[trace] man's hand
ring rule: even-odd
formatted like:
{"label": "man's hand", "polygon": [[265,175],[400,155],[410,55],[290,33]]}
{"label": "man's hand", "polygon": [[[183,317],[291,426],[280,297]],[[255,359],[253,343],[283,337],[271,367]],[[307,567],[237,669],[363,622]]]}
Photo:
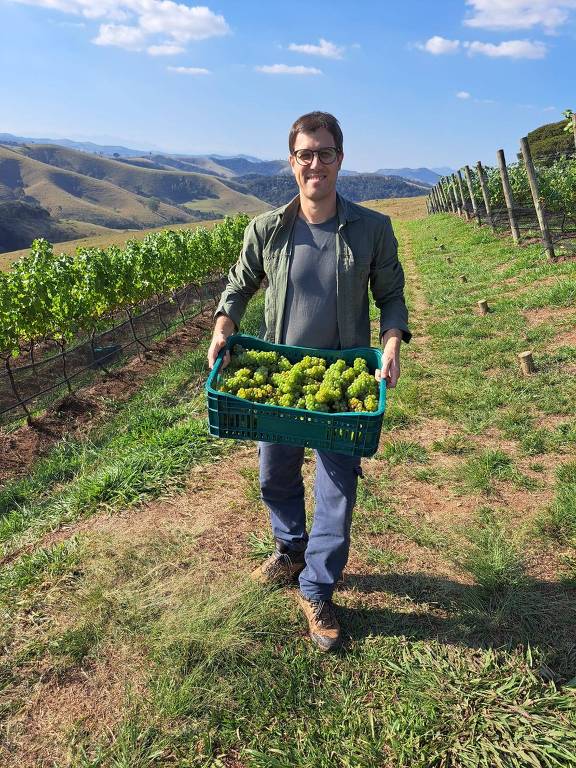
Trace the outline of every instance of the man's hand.
{"label": "man's hand", "polygon": [[382,363],[382,368],[375,371],[375,377],[378,382],[383,378],[385,379],[388,387],[393,388],[395,387],[400,376],[400,349],[402,337],[402,332],[398,329],[389,329],[382,337],[383,350]]}
{"label": "man's hand", "polygon": [[[212,339],[208,352],[208,365],[211,370],[215,363],[221,349],[226,346],[228,337],[234,332],[235,328],[233,321],[225,315],[221,315],[217,317]],[[223,370],[230,362],[230,353],[227,351],[224,356],[222,367]]]}

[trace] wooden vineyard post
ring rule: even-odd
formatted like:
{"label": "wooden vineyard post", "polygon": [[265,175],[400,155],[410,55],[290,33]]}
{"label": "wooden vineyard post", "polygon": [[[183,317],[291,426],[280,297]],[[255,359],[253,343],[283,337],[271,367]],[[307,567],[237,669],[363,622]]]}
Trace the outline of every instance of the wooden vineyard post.
{"label": "wooden vineyard post", "polygon": [[552,261],[556,258],[551,238],[546,219],[544,207],[540,198],[535,167],[534,166],[527,137],[521,138],[521,147],[531,191],[532,196],[538,219],[542,235],[542,239],[547,258]]}
{"label": "wooden vineyard post", "polygon": [[427,198],[426,201],[426,206],[428,215],[430,215],[431,211],[430,208],[430,204]]}
{"label": "wooden vineyard post", "polygon": [[461,202],[460,202],[457,190],[455,174],[451,174],[451,187],[456,207],[458,215],[462,215],[463,212]]}
{"label": "wooden vineyard post", "polygon": [[481,220],[479,215],[474,193],[473,189],[471,172],[470,168],[467,164],[464,169],[466,177],[467,185],[472,207],[474,215],[476,218],[479,225],[481,224]]}
{"label": "wooden vineyard post", "polygon": [[503,191],[506,203],[512,236],[515,244],[518,245],[520,240],[520,235],[514,212],[514,200],[511,189],[505,160],[504,151],[500,149],[497,153],[499,167]]}
{"label": "wooden vineyard post", "polygon": [[435,188],[435,192],[438,203],[438,206],[439,212],[443,212],[444,204],[442,198],[440,189],[438,185]]}
{"label": "wooden vineyard post", "polygon": [[463,212],[467,220],[469,220],[469,215],[464,193],[462,177],[459,169],[456,174],[457,181],[461,200]]}
{"label": "wooden vineyard post", "polygon": [[494,219],[493,219],[490,201],[489,193],[485,171],[480,161],[478,161],[477,165],[479,180],[482,192],[488,221],[493,231],[495,231]]}
{"label": "wooden vineyard post", "polygon": [[433,213],[437,213],[438,211],[438,204],[435,191],[433,188],[431,191],[432,209]]}
{"label": "wooden vineyard post", "polygon": [[439,182],[438,185],[438,189],[439,193],[442,203],[442,209],[444,212],[448,212],[448,204],[445,196],[443,187],[441,182]]}
{"label": "wooden vineyard post", "polygon": [[439,186],[438,185],[433,189],[435,189],[435,193],[437,201],[438,207],[438,212],[442,212],[444,207],[443,202],[441,195]]}
{"label": "wooden vineyard post", "polygon": [[452,178],[447,178],[446,184],[448,193],[450,200],[453,213],[458,214],[459,212],[456,198],[454,193],[453,182]]}
{"label": "wooden vineyard post", "polygon": [[453,202],[452,197],[450,193],[450,188],[447,179],[444,177],[441,182],[443,186],[445,196],[448,204],[449,210],[453,213],[455,213],[454,203]]}

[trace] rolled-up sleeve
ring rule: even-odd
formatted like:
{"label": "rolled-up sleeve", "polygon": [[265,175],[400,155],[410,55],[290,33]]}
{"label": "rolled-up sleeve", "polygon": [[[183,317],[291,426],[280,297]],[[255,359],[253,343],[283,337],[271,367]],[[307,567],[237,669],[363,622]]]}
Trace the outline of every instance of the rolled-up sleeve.
{"label": "rolled-up sleeve", "polygon": [[404,342],[409,342],[412,335],[408,326],[408,313],[404,297],[404,289],[405,281],[403,269],[398,257],[398,244],[390,221],[388,217],[377,240],[376,252],[372,261],[370,275],[370,286],[375,303],[380,311],[380,339],[387,330],[394,328],[401,330]]}
{"label": "rolled-up sleeve", "polygon": [[242,250],[238,260],[228,273],[227,284],[222,294],[217,308],[213,317],[224,314],[231,318],[237,329],[245,312],[248,302],[258,289],[265,275],[263,266],[262,245],[256,226],[256,220],[252,220],[245,230]]}

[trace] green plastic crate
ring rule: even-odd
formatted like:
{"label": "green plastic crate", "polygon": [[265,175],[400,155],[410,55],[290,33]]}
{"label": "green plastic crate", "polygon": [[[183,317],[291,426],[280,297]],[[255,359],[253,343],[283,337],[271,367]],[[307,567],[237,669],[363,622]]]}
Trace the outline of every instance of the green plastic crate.
{"label": "green plastic crate", "polygon": [[285,356],[293,364],[307,355],[323,357],[331,363],[342,358],[351,364],[356,357],[364,357],[371,373],[382,366],[381,350],[373,348],[358,348],[343,350],[324,350],[275,344],[248,335],[236,334],[229,337],[226,348],[222,350],[207,380],[206,387],[208,406],[209,431],[211,435],[219,437],[289,444],[356,456],[371,456],[377,451],[386,402],[386,382],[381,380],[378,411],[367,413],[352,412],[338,413],[313,412],[300,409],[254,403],[216,389],[224,352],[238,343],[247,349],[275,351]]}

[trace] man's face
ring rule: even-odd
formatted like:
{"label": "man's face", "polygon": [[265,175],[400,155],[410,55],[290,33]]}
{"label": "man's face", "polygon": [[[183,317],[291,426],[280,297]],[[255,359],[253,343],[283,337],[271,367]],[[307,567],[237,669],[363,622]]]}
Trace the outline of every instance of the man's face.
{"label": "man's face", "polygon": [[[318,202],[334,194],[337,178],[342,162],[343,154],[342,152],[334,163],[325,165],[320,160],[318,155],[314,155],[312,163],[306,167],[297,163],[293,153],[289,158],[292,170],[297,182],[301,195],[312,201]],[[299,132],[296,137],[294,148],[294,153],[298,150],[304,149],[317,150],[323,148],[335,147],[334,137],[326,128],[320,128],[311,133]]]}

